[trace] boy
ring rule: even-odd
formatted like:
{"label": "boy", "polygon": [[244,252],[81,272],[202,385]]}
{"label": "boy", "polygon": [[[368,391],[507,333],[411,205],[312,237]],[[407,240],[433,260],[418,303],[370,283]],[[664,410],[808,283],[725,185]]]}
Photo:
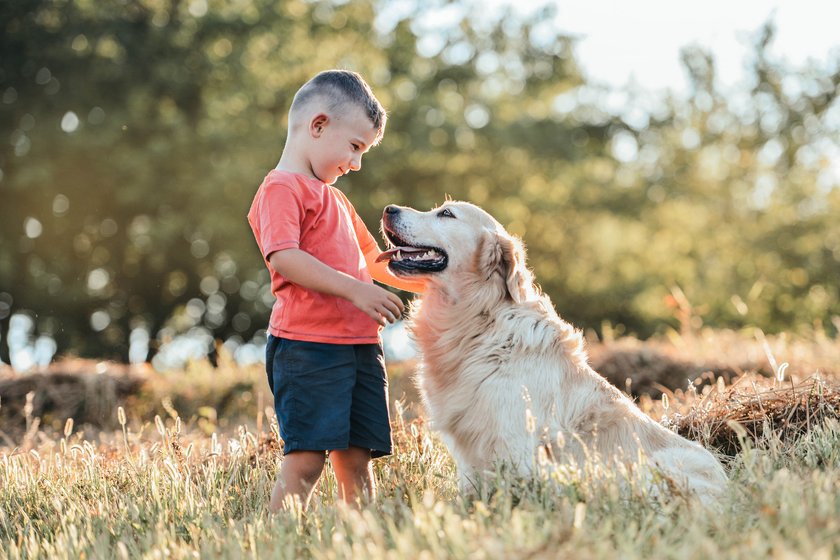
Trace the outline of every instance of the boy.
{"label": "boy", "polygon": [[379,336],[380,327],[399,318],[404,306],[396,295],[374,284],[371,278],[405,290],[420,291],[423,284],[398,279],[389,272],[386,263],[375,263],[381,250],[345,195],[331,185],[342,175],[361,169],[361,156],[382,139],[387,115],[365,81],[355,72],[332,70],[319,73],[296,93],[289,112],[287,140],[278,165],[264,178],[247,216],[270,272],[275,302],[270,319],[266,369],[284,444],[284,458],[270,501],[270,509],[277,512],[290,497],[306,507],[323,470],[327,451],[335,473],[342,500],[353,504],[361,492],[373,497],[374,489],[370,459],[391,453],[387,382]]}

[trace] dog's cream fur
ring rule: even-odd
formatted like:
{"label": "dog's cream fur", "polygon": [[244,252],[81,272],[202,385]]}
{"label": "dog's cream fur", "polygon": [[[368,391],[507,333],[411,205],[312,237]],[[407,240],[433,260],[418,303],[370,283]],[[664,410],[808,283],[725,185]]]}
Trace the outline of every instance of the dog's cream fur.
{"label": "dog's cream fur", "polygon": [[412,305],[409,328],[422,356],[417,380],[433,427],[440,431],[456,462],[462,487],[466,492],[485,473],[504,463],[521,476],[533,475],[540,446],[557,462],[579,465],[594,457],[614,466],[620,463],[634,469],[641,455],[678,487],[695,493],[705,502],[714,503],[728,480],[719,462],[705,448],[676,434],[650,419],[628,398],[589,367],[581,334],[558,316],[551,302],[534,284],[521,243],[488,214],[470,203],[449,202],[429,212],[391,206],[383,217],[383,229],[410,245],[439,248],[447,254],[447,267],[440,272],[419,274],[428,280],[427,292]]}

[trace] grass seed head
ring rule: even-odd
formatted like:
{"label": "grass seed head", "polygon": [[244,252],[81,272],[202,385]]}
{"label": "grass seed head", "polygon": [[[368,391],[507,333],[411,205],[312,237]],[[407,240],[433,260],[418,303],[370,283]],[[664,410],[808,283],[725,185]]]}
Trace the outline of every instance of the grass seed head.
{"label": "grass seed head", "polygon": [[161,437],[165,437],[166,434],[164,425],[162,420],[160,416],[159,415],[155,415],[155,422],[157,430],[161,436]]}
{"label": "grass seed head", "polygon": [[536,430],[536,418],[533,414],[529,407],[525,410],[526,422],[526,429],[528,433],[534,433]]}
{"label": "grass seed head", "polygon": [[785,372],[789,365],[786,361],[779,366],[779,367],[776,372],[776,380],[780,383],[784,382],[785,376]]}

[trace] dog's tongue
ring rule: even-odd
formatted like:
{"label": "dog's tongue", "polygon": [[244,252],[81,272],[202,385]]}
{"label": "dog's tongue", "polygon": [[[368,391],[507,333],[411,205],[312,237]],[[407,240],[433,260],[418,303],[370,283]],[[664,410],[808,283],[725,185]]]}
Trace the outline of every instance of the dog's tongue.
{"label": "dog's tongue", "polygon": [[376,262],[379,262],[385,260],[390,260],[398,253],[416,253],[423,252],[426,250],[413,247],[396,247],[383,252],[377,257]]}

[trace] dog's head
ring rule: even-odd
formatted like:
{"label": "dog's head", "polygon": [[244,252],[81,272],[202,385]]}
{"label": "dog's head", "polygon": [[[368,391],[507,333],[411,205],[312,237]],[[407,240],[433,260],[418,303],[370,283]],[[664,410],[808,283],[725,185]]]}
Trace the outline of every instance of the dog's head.
{"label": "dog's head", "polygon": [[382,230],[391,247],[380,256],[380,260],[388,258],[390,271],[399,276],[420,276],[448,283],[465,276],[480,282],[500,282],[510,298],[519,303],[527,300],[533,291],[532,277],[525,265],[525,254],[521,241],[511,235],[488,213],[470,203],[449,201],[439,207],[427,212],[391,205],[385,208],[382,220]]}

